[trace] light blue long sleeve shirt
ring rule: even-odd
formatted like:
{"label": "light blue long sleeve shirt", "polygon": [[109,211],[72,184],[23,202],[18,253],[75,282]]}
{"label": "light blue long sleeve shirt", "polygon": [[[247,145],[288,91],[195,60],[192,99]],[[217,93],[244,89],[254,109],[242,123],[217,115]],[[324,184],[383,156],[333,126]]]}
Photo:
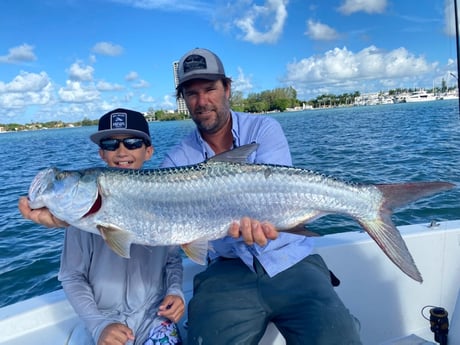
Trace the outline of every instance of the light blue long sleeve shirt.
{"label": "light blue long sleeve shirt", "polygon": [[[271,277],[287,269],[303,259],[311,253],[313,246],[313,238],[286,233],[280,233],[276,240],[271,240],[263,247],[256,244],[250,246],[245,244],[242,239],[235,239],[228,237],[213,241],[211,245],[214,250],[209,252],[210,260],[217,257],[234,258],[239,258],[254,272],[253,261],[255,256]],[[255,143],[259,144],[258,150],[250,155],[248,162],[252,163],[285,165],[290,166],[292,162],[287,140],[279,123],[273,118],[261,115],[251,115],[232,111],[232,130],[234,146],[238,147],[246,144]],[[196,128],[165,156],[162,167],[174,167],[197,164],[215,155],[212,149],[202,137]]]}
{"label": "light blue long sleeve shirt", "polygon": [[83,321],[96,344],[105,327],[112,323],[123,323],[132,329],[136,337],[135,344],[142,344],[146,340],[151,329],[164,319],[157,316],[159,306],[166,295],[176,295],[185,300],[182,290],[182,261],[178,247],[151,247],[135,244],[131,245],[131,258],[127,259],[118,255],[110,249],[101,236],[72,227],[66,229],[60,269],[58,277],[70,303]]}

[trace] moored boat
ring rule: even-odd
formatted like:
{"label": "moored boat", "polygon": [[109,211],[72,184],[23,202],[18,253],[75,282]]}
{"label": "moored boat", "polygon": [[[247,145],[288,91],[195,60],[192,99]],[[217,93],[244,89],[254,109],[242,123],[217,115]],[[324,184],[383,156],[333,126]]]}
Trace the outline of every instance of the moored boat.
{"label": "moored boat", "polygon": [[426,92],[425,90],[421,90],[412,93],[404,98],[406,103],[422,102],[431,101],[435,101],[439,99],[435,94]]}
{"label": "moored boat", "polygon": [[459,98],[458,93],[459,92],[447,92],[445,93],[440,96],[440,99],[445,100],[457,99]]}

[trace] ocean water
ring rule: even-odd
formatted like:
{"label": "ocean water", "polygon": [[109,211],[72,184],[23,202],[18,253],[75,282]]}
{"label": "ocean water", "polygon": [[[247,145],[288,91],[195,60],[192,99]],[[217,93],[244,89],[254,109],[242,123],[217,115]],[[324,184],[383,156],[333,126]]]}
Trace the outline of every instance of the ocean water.
{"label": "ocean water", "polygon": [[[281,123],[290,144],[294,165],[306,168],[347,181],[359,183],[390,183],[429,180],[444,180],[459,184],[460,142],[460,120],[458,102],[454,100],[421,103],[386,105],[366,107],[340,108],[287,113],[269,114]],[[98,128],[92,127],[62,129],[0,134],[0,155],[2,167],[0,174],[0,307],[61,288],[57,279],[63,235],[63,229],[46,229],[22,218],[17,208],[18,196],[26,195],[30,182],[40,169],[51,166],[70,169],[104,165],[97,154],[97,147],[87,138]],[[395,212],[393,219],[397,225],[402,225],[456,219],[460,217],[460,190],[454,190],[418,201]],[[194,127],[193,121],[188,121],[151,123],[150,128],[154,139],[155,155],[145,168],[154,168],[158,166],[167,150],[175,144]],[[308,225],[309,229],[324,234],[336,232],[361,230],[352,219],[340,216],[327,216]]]}

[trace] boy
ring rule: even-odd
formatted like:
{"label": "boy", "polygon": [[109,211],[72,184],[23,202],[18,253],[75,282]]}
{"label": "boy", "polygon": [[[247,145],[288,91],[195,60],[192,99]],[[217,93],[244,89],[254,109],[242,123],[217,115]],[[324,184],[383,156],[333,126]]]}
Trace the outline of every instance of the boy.
{"label": "boy", "polygon": [[[84,323],[72,332],[72,341],[78,344],[143,344],[147,345],[159,343],[164,344],[181,344],[176,323],[183,315],[185,308],[185,302],[182,290],[182,263],[178,247],[149,247],[135,244],[131,245],[131,259],[121,258],[108,247],[101,236],[76,229],[70,226],[66,230],[60,270],[58,276],[69,301]],[[145,161],[150,159],[154,151],[147,122],[141,113],[125,109],[115,109],[100,117],[98,131],[90,136],[91,140],[99,146],[100,157],[111,167],[130,169],[140,169]],[[21,212],[26,218],[31,211],[26,200],[21,199],[19,206]],[[60,220],[57,226],[65,226]]]}

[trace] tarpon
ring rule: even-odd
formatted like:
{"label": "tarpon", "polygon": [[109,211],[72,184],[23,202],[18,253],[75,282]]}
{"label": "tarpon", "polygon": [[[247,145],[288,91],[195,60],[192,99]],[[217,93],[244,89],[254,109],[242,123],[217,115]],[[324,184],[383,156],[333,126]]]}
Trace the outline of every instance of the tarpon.
{"label": "tarpon", "polygon": [[79,229],[102,235],[106,242],[115,252],[124,257],[129,257],[131,243],[154,246],[181,245],[187,255],[194,261],[204,264],[208,248],[208,241],[225,237],[232,221],[238,221],[244,216],[271,223],[281,232],[309,222],[327,214],[343,214],[354,218],[377,243],[387,256],[406,274],[417,281],[422,282],[422,278],[403,239],[391,220],[392,210],[423,197],[454,188],[453,184],[446,182],[421,182],[394,184],[362,185],[348,183],[301,168],[274,165],[245,163],[248,156],[257,148],[257,144],[249,144],[216,156],[202,163],[185,167],[140,170],[105,168],[65,171],[54,168],[43,169],[34,179],[29,190],[29,199],[31,208],[47,207],[54,216]]}

